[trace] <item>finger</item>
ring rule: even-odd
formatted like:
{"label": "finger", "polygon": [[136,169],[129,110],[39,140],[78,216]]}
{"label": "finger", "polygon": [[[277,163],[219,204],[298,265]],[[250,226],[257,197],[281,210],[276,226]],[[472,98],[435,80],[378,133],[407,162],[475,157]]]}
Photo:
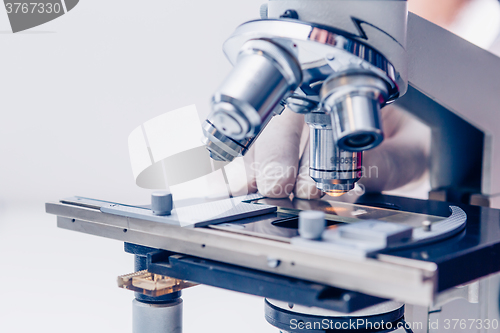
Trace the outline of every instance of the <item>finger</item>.
{"label": "finger", "polygon": [[256,172],[255,178],[258,189],[261,194],[269,197],[280,198],[289,196],[292,192],[294,187],[298,169],[300,141],[304,120],[303,115],[296,114],[286,108],[283,113],[279,116],[274,117],[257,140],[255,144],[255,160],[252,167]]}
{"label": "finger", "polygon": [[300,160],[299,173],[298,173],[294,191],[295,196],[302,199],[315,199],[319,198],[324,194],[318,189],[317,189],[315,181],[310,177],[309,172],[309,168],[310,164],[309,161],[310,147],[308,138],[304,151]]}

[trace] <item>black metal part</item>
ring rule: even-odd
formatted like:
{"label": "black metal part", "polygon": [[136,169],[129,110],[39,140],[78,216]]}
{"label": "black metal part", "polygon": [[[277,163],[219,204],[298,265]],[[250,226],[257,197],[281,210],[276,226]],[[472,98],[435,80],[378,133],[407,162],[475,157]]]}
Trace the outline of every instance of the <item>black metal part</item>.
{"label": "black metal part", "polygon": [[[438,278],[438,292],[457,286],[500,271],[500,210],[463,204],[454,204],[464,210],[467,215],[467,226],[463,232],[453,237],[421,247],[398,250],[388,250],[382,252],[401,257],[437,263],[439,273]],[[442,216],[448,216],[450,203],[430,200],[422,200],[369,193],[360,197],[355,203],[371,206],[387,203],[400,207],[403,211]]]}
{"label": "black metal part", "polygon": [[[147,254],[153,251],[157,251],[155,249],[143,246],[128,243],[124,243],[124,248],[125,252],[129,253],[134,254],[135,259],[134,263],[134,267],[135,271],[147,270]],[[144,303],[170,303],[175,301],[181,297],[181,290],[176,292],[156,297],[145,295],[141,293],[136,292],[135,295],[136,299]]]}
{"label": "black metal part", "polygon": [[386,301],[385,299],[350,291],[292,278],[218,262],[179,254],[161,250],[155,250],[148,254],[147,268],[149,272],[159,274],[203,284],[254,295],[275,299],[306,306],[313,306],[346,313],[351,312]]}
{"label": "black metal part", "polygon": [[295,10],[289,9],[291,10],[286,10],[280,17],[280,18],[284,18],[297,19],[299,18],[298,14]]}
{"label": "black metal part", "polygon": [[304,314],[298,312],[290,311],[276,306],[265,300],[265,319],[272,325],[283,331],[290,332],[312,333],[323,332],[330,332],[335,331],[364,333],[373,332],[391,332],[404,327],[404,306],[386,313],[363,316],[349,317],[351,316],[331,316]]}

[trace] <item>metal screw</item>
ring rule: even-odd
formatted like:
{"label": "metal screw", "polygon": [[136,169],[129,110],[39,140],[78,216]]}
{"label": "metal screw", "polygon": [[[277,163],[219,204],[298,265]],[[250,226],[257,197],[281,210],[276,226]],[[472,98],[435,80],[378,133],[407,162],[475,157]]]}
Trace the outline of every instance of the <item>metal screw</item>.
{"label": "metal screw", "polygon": [[291,10],[287,10],[279,17],[281,18],[285,18],[298,19],[298,13],[294,10],[289,9]]}
{"label": "metal screw", "polygon": [[427,232],[430,232],[432,228],[432,223],[430,221],[426,220],[422,222],[423,230]]}

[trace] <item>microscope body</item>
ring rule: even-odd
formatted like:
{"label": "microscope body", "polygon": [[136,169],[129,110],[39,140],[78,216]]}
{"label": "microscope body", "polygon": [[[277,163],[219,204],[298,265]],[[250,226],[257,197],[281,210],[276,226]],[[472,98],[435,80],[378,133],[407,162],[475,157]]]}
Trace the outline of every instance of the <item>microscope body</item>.
{"label": "microscope body", "polygon": [[281,113],[285,105],[294,112],[304,114],[311,129],[310,175],[317,184],[317,188],[329,194],[340,195],[353,189],[362,175],[362,152],[375,147],[381,143],[384,137],[379,109],[403,96],[407,88],[406,45],[407,1],[335,1],[288,1],[274,0],[260,8],[263,19],[243,23],[224,44],[225,54],[235,67],[215,93],[212,100],[212,112],[204,125],[206,138],[205,142],[214,160],[229,161],[244,154],[273,117]]}

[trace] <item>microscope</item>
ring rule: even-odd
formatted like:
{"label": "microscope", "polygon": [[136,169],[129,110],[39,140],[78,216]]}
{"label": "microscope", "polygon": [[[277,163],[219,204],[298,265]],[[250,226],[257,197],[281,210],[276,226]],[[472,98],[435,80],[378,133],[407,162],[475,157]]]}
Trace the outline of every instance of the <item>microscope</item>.
{"label": "microscope", "polygon": [[[180,332],[182,328],[181,290],[199,283],[265,297],[265,319],[282,332],[497,332],[499,328],[500,259],[500,175],[494,171],[500,166],[500,135],[495,135],[500,121],[500,59],[409,12],[405,0],[271,0],[260,8],[261,19],[241,24],[222,46],[234,68],[212,96],[212,112],[203,124],[204,142],[213,160],[228,162],[244,155],[274,117],[279,117],[285,107],[303,115],[310,128],[310,174],[318,189],[333,196],[323,200],[269,199],[256,194],[189,205],[177,204],[168,193],[154,193],[150,206],[136,206],[79,197],[46,203],[46,212],[57,215],[58,227],[124,241],[126,251],[136,257],[135,272],[118,278],[119,286],[136,292],[133,308],[134,332]],[[432,134],[430,175],[432,190],[427,201],[379,194],[364,194],[347,203],[333,197],[351,191],[362,175],[362,153],[379,145],[385,139],[379,110],[392,102],[430,126]]]}
{"label": "microscope", "polygon": [[407,1],[271,1],[261,7],[261,20],[248,22],[240,26],[224,44],[224,53],[235,67],[212,97],[212,114],[204,123],[205,141],[213,159],[231,162],[235,157],[244,155],[272,118],[282,112],[285,105],[291,110],[304,115],[310,127],[310,175],[316,183],[317,188],[328,194],[339,195],[352,190],[361,176],[362,164],[362,152],[378,146],[384,139],[383,128],[380,117],[380,109],[404,95],[408,86],[406,44],[407,16]]}

